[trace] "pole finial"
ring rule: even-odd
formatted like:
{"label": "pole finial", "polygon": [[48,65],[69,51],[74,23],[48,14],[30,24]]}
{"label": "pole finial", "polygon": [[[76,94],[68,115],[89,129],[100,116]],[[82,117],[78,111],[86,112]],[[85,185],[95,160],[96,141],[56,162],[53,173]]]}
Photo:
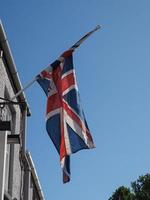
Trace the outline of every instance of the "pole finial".
{"label": "pole finial", "polygon": [[97,30],[101,28],[102,26],[101,25],[97,25],[95,28],[95,30]]}

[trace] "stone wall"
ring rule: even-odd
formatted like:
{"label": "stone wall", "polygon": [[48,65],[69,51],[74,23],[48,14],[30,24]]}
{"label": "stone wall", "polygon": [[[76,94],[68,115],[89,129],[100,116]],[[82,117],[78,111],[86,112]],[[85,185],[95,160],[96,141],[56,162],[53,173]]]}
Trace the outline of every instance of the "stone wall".
{"label": "stone wall", "polygon": [[[11,144],[9,148],[8,146],[9,162],[9,173],[8,178],[9,180],[5,187],[7,188],[5,188],[10,195],[14,198],[20,199],[21,183],[21,167],[19,158],[20,146],[19,144]],[[14,96],[14,93],[12,85],[12,81],[7,70],[7,67],[5,63],[3,58],[0,58],[0,97],[7,98],[9,99]],[[7,133],[9,134],[18,134],[22,131],[20,126],[21,122],[22,115],[21,112],[19,105],[12,105],[11,104],[10,109],[12,116],[12,131],[10,132]],[[6,114],[7,116],[7,108],[5,108],[1,111],[4,119]]]}

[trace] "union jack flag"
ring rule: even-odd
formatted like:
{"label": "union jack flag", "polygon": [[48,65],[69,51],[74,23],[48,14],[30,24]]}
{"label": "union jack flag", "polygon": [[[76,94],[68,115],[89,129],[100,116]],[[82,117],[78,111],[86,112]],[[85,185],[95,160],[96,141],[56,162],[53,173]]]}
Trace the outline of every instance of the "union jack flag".
{"label": "union jack flag", "polygon": [[75,72],[73,68],[73,55],[72,57],[73,50],[70,49],[62,54],[57,60],[50,65],[37,76],[37,80],[43,89],[46,94],[47,98],[46,121],[46,129],[60,156],[60,161],[63,172],[63,182],[65,183],[70,180],[70,155],[82,149],[87,149],[94,148],[93,141],[88,127],[85,119],[84,114],[80,105],[78,90],[75,76]]}

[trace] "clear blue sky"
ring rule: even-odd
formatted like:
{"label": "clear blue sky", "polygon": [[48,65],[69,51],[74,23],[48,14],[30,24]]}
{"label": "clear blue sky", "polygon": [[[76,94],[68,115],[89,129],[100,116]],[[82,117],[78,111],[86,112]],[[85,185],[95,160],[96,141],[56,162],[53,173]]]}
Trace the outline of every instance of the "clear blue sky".
{"label": "clear blue sky", "polygon": [[135,180],[141,175],[150,172],[150,74],[150,28],[149,24],[150,18],[150,0],[82,0],[66,0],[62,1],[54,0],[28,0],[24,1],[14,0],[1,0],[0,11],[0,16],[4,25],[19,74],[23,85],[28,82],[44,68],[75,42],[83,35],[98,24],[102,24],[103,28],[88,39],[74,54],[74,62],[82,103],[90,129],[94,139],[96,146],[95,150],[82,151],[72,156],[71,166],[72,178],[71,182],[65,185],[62,184],[61,172],[59,164],[59,158],[45,130],[45,110],[46,98],[41,88],[36,83],[25,92],[33,115],[28,119],[27,142],[27,147],[31,151],[45,196],[47,200],[58,200],[62,199],[69,200],[107,200],[115,189],[120,185],[130,186],[130,182]]}

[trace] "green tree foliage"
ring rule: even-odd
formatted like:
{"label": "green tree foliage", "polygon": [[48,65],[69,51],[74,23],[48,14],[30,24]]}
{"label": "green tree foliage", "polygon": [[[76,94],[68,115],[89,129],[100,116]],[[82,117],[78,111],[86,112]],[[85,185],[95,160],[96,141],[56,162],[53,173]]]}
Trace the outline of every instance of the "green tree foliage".
{"label": "green tree foliage", "polygon": [[131,192],[130,189],[123,186],[119,187],[113,194],[112,197],[109,198],[109,200],[134,200],[134,196]]}
{"label": "green tree foliage", "polygon": [[134,182],[131,183],[131,189],[127,188],[123,186],[119,187],[113,194],[109,199],[110,200],[150,200],[150,174],[147,174],[143,176],[140,176],[138,180]]}
{"label": "green tree foliage", "polygon": [[140,176],[138,180],[132,183],[131,182],[132,191],[134,192],[135,196],[135,200],[150,200],[150,174],[146,174],[145,176]]}

